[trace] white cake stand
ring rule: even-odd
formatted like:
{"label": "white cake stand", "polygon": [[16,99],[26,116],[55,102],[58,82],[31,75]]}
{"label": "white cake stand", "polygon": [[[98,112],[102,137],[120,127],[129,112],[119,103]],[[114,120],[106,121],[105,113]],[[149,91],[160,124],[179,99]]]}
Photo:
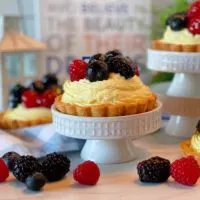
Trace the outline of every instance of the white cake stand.
{"label": "white cake stand", "polygon": [[126,162],[130,161],[134,159],[137,153],[131,140],[154,132],[161,127],[161,104],[159,101],[157,108],[150,112],[135,115],[118,117],[82,117],[74,116],[63,114],[59,112],[52,106],[53,122],[54,126],[57,133],[70,137],[74,138],[85,139],[87,140],[81,152],[81,157],[85,160],[92,160],[98,163],[119,163]]}
{"label": "white cake stand", "polygon": [[[168,124],[166,127],[166,132],[167,134],[179,137],[189,137],[192,135],[198,120],[200,116],[200,111],[197,104],[200,102],[200,53],[190,53],[176,52],[160,51],[148,49],[148,68],[155,71],[172,72],[176,74],[167,92],[166,96],[168,97],[168,101],[171,104],[171,109],[169,103],[167,106],[170,111],[170,114],[176,114],[177,115],[172,115]],[[175,107],[172,100],[175,100],[174,97],[179,97],[178,101]],[[177,111],[173,113],[172,108]],[[185,98],[179,98],[183,96]],[[194,101],[194,103],[191,102]]]}

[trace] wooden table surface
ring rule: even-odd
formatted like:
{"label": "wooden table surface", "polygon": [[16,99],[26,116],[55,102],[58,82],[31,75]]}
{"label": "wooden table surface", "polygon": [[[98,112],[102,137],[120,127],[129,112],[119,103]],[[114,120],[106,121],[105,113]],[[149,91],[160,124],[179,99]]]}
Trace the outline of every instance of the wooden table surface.
{"label": "wooden table surface", "polygon": [[[172,161],[182,155],[179,146],[181,139],[174,138],[166,135],[163,130],[156,133],[139,139],[134,142],[137,152],[137,160],[125,164],[105,165],[100,165],[102,174],[99,183],[95,186],[83,186],[76,184],[70,174],[62,181],[50,184],[47,184],[42,192],[34,192],[28,191],[24,185],[18,182],[12,177],[9,178],[7,182],[0,184],[0,200],[9,200],[13,199],[18,200],[60,200],[95,200],[143,200],[175,200],[179,199],[183,200],[188,199],[196,199],[200,198],[200,183],[193,187],[187,187],[176,184],[171,178],[167,183],[159,184],[141,184],[138,180],[136,170],[136,166],[139,161],[152,156],[162,156],[171,160]],[[75,165],[81,161],[78,153],[68,154],[72,161],[72,170]]]}

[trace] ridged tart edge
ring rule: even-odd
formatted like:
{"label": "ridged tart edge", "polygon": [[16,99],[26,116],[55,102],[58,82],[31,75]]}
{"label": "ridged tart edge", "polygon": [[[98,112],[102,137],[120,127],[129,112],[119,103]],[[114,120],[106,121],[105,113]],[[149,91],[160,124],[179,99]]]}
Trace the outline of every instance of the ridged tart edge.
{"label": "ridged tart edge", "polygon": [[156,106],[156,104],[157,96],[153,93],[144,99],[139,100],[135,100],[131,103],[105,104],[89,106],[81,106],[74,104],[64,103],[61,101],[62,95],[56,97],[55,103],[55,108],[60,112],[65,114],[78,116],[95,117],[109,117],[120,116],[137,114],[147,112],[153,110]]}
{"label": "ridged tart edge", "polygon": [[5,111],[0,113],[0,129],[15,129],[29,127],[38,125],[45,124],[52,122],[52,117],[40,118],[39,118],[35,120],[25,120],[27,121],[21,120],[16,120],[10,119],[5,117],[5,115],[7,111]]}
{"label": "ridged tart edge", "polygon": [[151,49],[158,50],[168,51],[183,52],[200,52],[200,44],[184,45],[186,44],[177,44],[165,43],[160,40],[153,40],[151,44]]}

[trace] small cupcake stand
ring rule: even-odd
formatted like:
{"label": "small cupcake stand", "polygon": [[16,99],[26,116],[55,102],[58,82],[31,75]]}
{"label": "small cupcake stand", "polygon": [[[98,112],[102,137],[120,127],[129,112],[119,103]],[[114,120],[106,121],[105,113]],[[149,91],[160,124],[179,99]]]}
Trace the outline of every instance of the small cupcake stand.
{"label": "small cupcake stand", "polygon": [[158,102],[157,108],[152,111],[144,113],[134,115],[117,117],[84,117],[74,116],[63,114],[59,112],[52,106],[53,119],[53,123],[55,127],[55,131],[60,134],[73,138],[86,139],[86,142],[81,152],[81,157],[85,160],[92,160],[98,163],[106,163],[106,164],[127,162],[133,160],[137,155],[137,151],[133,144],[132,140],[140,137],[154,132],[158,130],[161,126],[161,103]]}
{"label": "small cupcake stand", "polygon": [[148,49],[148,68],[155,71],[170,72],[176,73],[175,74],[174,78],[166,94],[159,94],[160,98],[163,103],[163,111],[171,115],[168,125],[166,127],[166,132],[167,134],[179,137],[190,137],[193,133],[195,131],[195,127],[200,117],[200,53],[173,52],[167,51],[163,51]]}

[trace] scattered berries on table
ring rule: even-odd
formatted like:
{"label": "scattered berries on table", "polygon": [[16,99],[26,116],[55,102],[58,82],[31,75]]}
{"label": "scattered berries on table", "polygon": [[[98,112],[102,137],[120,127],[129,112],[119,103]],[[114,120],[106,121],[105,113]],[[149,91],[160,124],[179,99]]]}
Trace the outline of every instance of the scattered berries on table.
{"label": "scattered berries on table", "polygon": [[100,177],[100,170],[97,164],[91,161],[85,161],[77,166],[73,173],[74,180],[81,184],[88,185],[93,185],[97,184],[98,181]]}
{"label": "scattered berries on table", "polygon": [[91,63],[90,63],[87,69],[87,78],[90,82],[99,81],[107,80],[109,76],[109,72],[108,67],[105,62],[101,61],[95,61]]}
{"label": "scattered berries on table", "polygon": [[28,189],[32,190],[33,191],[40,191],[42,189],[46,182],[47,181],[45,176],[41,173],[35,172],[37,173],[35,173],[32,175],[27,177],[25,181],[25,183]]}
{"label": "scattered berries on table", "polygon": [[27,177],[32,175],[36,172],[41,172],[41,166],[35,157],[31,156],[21,156],[15,163],[12,170],[13,174],[16,178],[18,180],[22,182],[26,182],[25,181]]}
{"label": "scattered berries on table", "polygon": [[10,171],[12,172],[13,171],[13,167],[15,163],[20,157],[20,155],[18,153],[14,152],[9,152],[5,153],[2,157],[2,158]]}
{"label": "scattered berries on table", "polygon": [[122,56],[122,52],[120,50],[116,49],[106,52],[105,57],[105,61],[108,61],[110,57],[111,58],[117,56]]}
{"label": "scattered berries on table", "polygon": [[97,54],[96,54],[92,56],[91,57],[89,61],[89,64],[97,60],[104,61],[105,61],[105,55],[100,53],[99,53]]}
{"label": "scattered berries on table", "polygon": [[78,80],[82,79],[86,77],[86,70],[88,65],[85,61],[81,60],[77,60],[79,59],[75,60],[74,60],[70,63],[69,68],[70,80],[73,81],[80,81]]}
{"label": "scattered berries on table", "polygon": [[36,107],[38,106],[37,101],[38,96],[37,92],[30,90],[26,90],[28,91],[23,92],[22,97],[22,101],[25,106],[25,107],[30,108]]}
{"label": "scattered berries on table", "polygon": [[45,88],[44,84],[41,82],[43,81],[37,80],[33,82],[32,82],[29,87],[30,89],[36,92],[40,93],[44,92]]}
{"label": "scattered berries on table", "polygon": [[51,182],[60,180],[69,172],[70,168],[70,160],[65,156],[61,154],[55,153],[55,152],[47,155],[41,163],[42,167],[42,172],[47,179],[47,180]]}
{"label": "scattered berries on table", "polygon": [[9,170],[5,163],[3,159],[0,159],[0,182],[3,182],[8,178],[9,174]]}
{"label": "scattered berries on table", "polygon": [[139,176],[140,181],[143,182],[159,183],[167,181],[170,175],[170,161],[166,159],[156,156],[157,157],[153,157],[147,160],[141,161],[143,162],[138,163],[137,167],[137,171]]}
{"label": "scattered berries on table", "polygon": [[188,18],[194,19],[195,18],[199,18],[200,16],[200,1],[198,0],[193,3],[191,5],[188,11],[188,16],[187,14]]}
{"label": "scattered berries on table", "polygon": [[47,74],[42,78],[42,82],[45,87],[46,89],[47,87],[47,89],[53,85],[57,85],[58,84],[58,80],[55,74],[51,73],[48,74]]}
{"label": "scattered berries on table", "polygon": [[199,18],[190,19],[188,23],[188,29],[193,35],[200,34],[200,15]]}
{"label": "scattered berries on table", "polygon": [[166,22],[167,25],[171,27],[170,28],[174,31],[179,31],[185,28],[186,26],[187,28],[187,13],[183,12],[179,12],[181,13],[176,13],[168,17],[167,21]]}
{"label": "scattered berries on table", "polygon": [[170,168],[171,175],[175,181],[181,184],[189,186],[195,185],[200,175],[200,170],[197,161],[191,156],[187,156],[189,157],[184,157],[180,159],[174,161],[171,165],[171,170]]}

